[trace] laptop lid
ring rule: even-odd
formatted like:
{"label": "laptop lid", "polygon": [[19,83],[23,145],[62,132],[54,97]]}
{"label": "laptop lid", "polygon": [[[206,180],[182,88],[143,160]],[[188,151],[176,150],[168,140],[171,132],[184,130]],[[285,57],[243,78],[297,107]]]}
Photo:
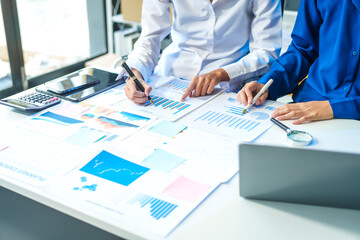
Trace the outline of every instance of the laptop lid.
{"label": "laptop lid", "polygon": [[337,152],[314,150],[303,148],[296,148],[243,144],[239,144],[239,150],[240,172],[240,195],[244,198],[278,201],[326,206],[357,209],[360,209],[360,154]]}

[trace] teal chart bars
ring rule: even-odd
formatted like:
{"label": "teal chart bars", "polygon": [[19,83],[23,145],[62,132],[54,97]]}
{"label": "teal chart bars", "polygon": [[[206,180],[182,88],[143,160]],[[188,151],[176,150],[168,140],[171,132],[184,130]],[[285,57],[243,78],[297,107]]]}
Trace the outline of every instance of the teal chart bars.
{"label": "teal chart bars", "polygon": [[183,94],[188,87],[190,83],[190,81],[180,79],[176,78],[174,78],[162,85],[158,88],[157,89],[161,91],[169,91],[176,92],[182,94]]}
{"label": "teal chart bars", "polygon": [[178,205],[167,202],[157,198],[153,197],[140,193],[133,198],[128,202],[131,205],[138,203],[140,208],[143,208],[148,207],[150,215],[157,220],[161,218],[166,218],[174,209],[178,207]]}
{"label": "teal chart bars", "polygon": [[209,110],[205,113],[193,121],[202,121],[208,124],[209,125],[214,125],[217,127],[221,127],[221,126],[237,130],[241,130],[249,132],[255,130],[260,124],[260,122],[242,117],[238,116],[237,115],[242,115],[238,113],[232,113],[236,115],[236,116],[235,116],[231,114],[218,112]]}
{"label": "teal chart bars", "polygon": [[[222,89],[218,88],[214,89],[212,94],[207,96],[187,98],[184,102],[180,102],[181,97],[190,84],[190,81],[176,78],[172,78],[166,77],[167,81],[158,87],[152,90],[150,96],[155,104],[151,104],[149,100],[144,104],[141,105],[133,103],[129,100],[124,101],[123,106],[134,109],[151,114],[166,120],[170,121],[174,121],[182,117],[192,111],[198,108],[222,92]],[[159,77],[158,81],[162,81],[161,77]]]}
{"label": "teal chart bars", "polygon": [[163,86],[163,88],[172,89],[170,90],[185,91],[187,89],[188,85],[185,85],[177,83],[173,81],[172,81],[168,83]]}
{"label": "teal chart bars", "polygon": [[[191,104],[189,103],[180,102],[175,100],[173,100],[163,97],[152,95],[150,95],[154,103],[154,106],[157,107],[169,110],[174,115],[181,113],[181,111],[182,111],[191,106]],[[150,101],[147,101],[144,106],[147,106],[151,104]]]}
{"label": "teal chart bars", "polygon": [[270,127],[272,126],[270,119],[271,112],[278,107],[276,102],[268,101],[263,105],[259,106],[254,106],[248,110],[245,114],[241,114],[245,106],[244,106],[236,100],[236,93],[219,96],[214,102],[195,112],[191,117],[187,119],[186,125],[203,130],[205,130],[220,135],[237,139],[241,141],[251,141],[260,135]]}

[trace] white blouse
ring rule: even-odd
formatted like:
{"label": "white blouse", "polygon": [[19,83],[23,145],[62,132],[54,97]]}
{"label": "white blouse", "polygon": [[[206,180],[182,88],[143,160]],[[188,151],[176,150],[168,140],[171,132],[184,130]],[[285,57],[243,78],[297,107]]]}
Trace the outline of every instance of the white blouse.
{"label": "white blouse", "polygon": [[[140,71],[146,81],[151,74],[166,76],[174,76],[190,80],[197,75],[203,74],[222,67],[230,77],[230,82],[221,82],[221,87],[232,90],[236,89],[244,81],[255,78],[266,73],[279,54],[281,46],[281,8],[279,0],[213,0],[212,4],[209,0],[144,0],[142,9],[141,34],[127,60],[128,65]],[[163,52],[160,59],[161,40],[171,32],[172,42]],[[170,6],[172,4],[173,23],[170,19]]]}

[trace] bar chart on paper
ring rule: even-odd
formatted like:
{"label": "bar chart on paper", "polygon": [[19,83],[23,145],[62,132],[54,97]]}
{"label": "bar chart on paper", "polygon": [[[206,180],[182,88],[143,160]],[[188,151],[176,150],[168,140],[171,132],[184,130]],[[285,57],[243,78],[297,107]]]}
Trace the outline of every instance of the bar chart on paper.
{"label": "bar chart on paper", "polygon": [[[176,78],[171,79],[171,80],[157,88],[157,91],[167,92],[178,93],[179,95],[176,100],[170,98],[153,95],[150,95],[154,103],[154,107],[157,108],[162,109],[159,111],[163,111],[168,115],[174,115],[172,116],[183,115],[180,113],[185,112],[187,112],[187,109],[191,109],[191,104],[189,103],[180,102],[178,101],[187,88],[188,88],[190,81],[183,80]],[[150,106],[152,105],[149,101],[145,103],[145,106]]]}
{"label": "bar chart on paper", "polygon": [[213,111],[209,111],[207,112],[196,119],[193,121],[201,121],[205,122],[209,125],[213,125],[217,127],[224,127],[233,129],[238,130],[243,130],[249,132],[253,131],[261,124],[260,122],[244,118],[245,117],[234,116],[231,114],[224,113]]}
{"label": "bar chart on paper", "polygon": [[128,203],[128,204],[133,205],[137,204],[140,208],[147,209],[149,209],[149,214],[154,218],[157,220],[168,217],[168,216],[171,212],[179,206],[154,197],[153,197],[140,193],[139,193],[131,199]]}
{"label": "bar chart on paper", "polygon": [[146,102],[144,105],[138,105],[128,101],[123,105],[127,107],[135,109],[139,111],[154,115],[170,121],[174,121],[200,106],[198,102],[194,101],[194,102],[189,101],[183,102],[179,102],[181,94],[178,97],[164,96],[160,93],[158,94],[154,91],[155,94],[150,95],[154,103],[153,105],[150,101]]}
{"label": "bar chart on paper", "polygon": [[[181,102],[167,98],[153,95],[150,95],[154,103],[154,107],[158,107],[162,109],[163,110],[169,111],[174,115],[178,114],[185,110],[189,107],[191,107],[191,104],[187,103]],[[150,102],[151,101],[149,101],[145,103],[145,106],[152,106]]]}
{"label": "bar chart on paper", "polygon": [[197,111],[190,120],[188,118],[188,126],[194,127],[200,129],[210,131],[217,134],[245,141],[249,141],[253,140],[272,125],[270,121],[269,122],[271,112],[274,108],[270,106],[267,106],[270,102],[262,106],[249,109],[246,114],[242,114],[244,106],[236,101],[236,97],[229,94],[218,97],[217,101],[208,106],[204,109]]}
{"label": "bar chart on paper", "polygon": [[173,91],[177,92],[181,94],[183,94],[188,87],[190,83],[190,81],[173,78],[175,79],[173,79],[159,87],[156,89],[163,91]]}
{"label": "bar chart on paper", "polygon": [[214,97],[221,93],[222,89],[218,88],[214,89],[212,94],[210,95],[200,97],[188,98],[183,102],[180,102],[181,97],[189,85],[190,81],[176,78],[173,78],[151,91],[150,97],[151,97],[154,103],[153,105],[149,100],[143,105],[139,105],[135,104],[130,101],[124,101],[123,106],[157,116],[169,121],[173,121],[178,119],[182,117],[210,100]]}

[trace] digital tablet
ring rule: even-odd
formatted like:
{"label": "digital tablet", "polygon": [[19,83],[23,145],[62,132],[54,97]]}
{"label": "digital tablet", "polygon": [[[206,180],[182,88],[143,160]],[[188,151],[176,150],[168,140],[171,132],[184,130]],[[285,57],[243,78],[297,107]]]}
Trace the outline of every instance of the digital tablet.
{"label": "digital tablet", "polygon": [[68,100],[75,102],[78,102],[91,97],[104,91],[121,84],[125,82],[125,79],[116,80],[118,74],[104,70],[96,68],[86,68],[78,71],[65,76],[63,77],[69,77],[69,76],[73,77],[77,76],[88,75],[92,76],[100,81],[85,88],[83,88],[67,93],[63,94],[59,94],[52,92],[48,91],[46,84],[44,84],[36,88],[37,91],[49,93],[60,98]]}
{"label": "digital tablet", "polygon": [[83,74],[85,75],[78,75],[59,78],[59,79],[45,83],[47,90],[54,93],[63,95],[68,93],[73,92],[90,87],[92,85],[98,84],[101,80],[91,75]]}

